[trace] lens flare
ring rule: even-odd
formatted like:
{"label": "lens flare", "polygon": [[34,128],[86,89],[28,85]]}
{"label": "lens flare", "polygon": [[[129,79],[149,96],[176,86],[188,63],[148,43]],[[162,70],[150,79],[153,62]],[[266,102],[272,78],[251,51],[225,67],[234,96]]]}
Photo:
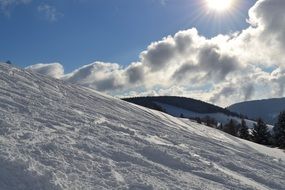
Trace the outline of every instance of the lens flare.
{"label": "lens flare", "polygon": [[223,12],[228,10],[231,9],[232,5],[233,7],[233,0],[206,0],[206,3],[209,9],[212,10],[219,12]]}

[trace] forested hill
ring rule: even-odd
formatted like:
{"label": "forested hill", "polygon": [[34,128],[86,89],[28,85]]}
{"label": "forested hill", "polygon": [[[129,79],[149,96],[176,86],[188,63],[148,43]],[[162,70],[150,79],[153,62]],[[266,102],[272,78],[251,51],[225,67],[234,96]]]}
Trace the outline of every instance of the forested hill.
{"label": "forested hill", "polygon": [[240,115],[234,112],[232,112],[226,109],[209,103],[194,99],[190,98],[173,96],[157,96],[153,97],[149,96],[150,97],[139,97],[127,98],[123,98],[123,100],[139,105],[149,108],[166,112],[161,104],[165,104],[193,112],[204,114],[222,113],[231,116],[239,117]]}
{"label": "forested hill", "polygon": [[237,113],[239,113],[244,114],[253,119],[261,118],[268,123],[273,125],[277,122],[279,113],[285,110],[285,98],[271,98],[273,99],[256,100],[238,103],[232,105],[228,107],[228,109]]}

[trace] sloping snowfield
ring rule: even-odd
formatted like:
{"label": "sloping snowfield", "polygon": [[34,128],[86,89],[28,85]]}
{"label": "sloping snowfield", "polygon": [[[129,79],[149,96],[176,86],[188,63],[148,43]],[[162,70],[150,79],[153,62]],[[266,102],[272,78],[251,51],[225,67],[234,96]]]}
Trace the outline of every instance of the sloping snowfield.
{"label": "sloping snowfield", "polygon": [[181,120],[162,113],[140,107],[106,96],[85,88],[67,84],[61,81],[47,78],[0,63],[0,189],[6,190],[77,189],[147,189],[220,189],[285,189],[285,155],[281,150],[273,149],[238,139],[217,130],[185,120]]}

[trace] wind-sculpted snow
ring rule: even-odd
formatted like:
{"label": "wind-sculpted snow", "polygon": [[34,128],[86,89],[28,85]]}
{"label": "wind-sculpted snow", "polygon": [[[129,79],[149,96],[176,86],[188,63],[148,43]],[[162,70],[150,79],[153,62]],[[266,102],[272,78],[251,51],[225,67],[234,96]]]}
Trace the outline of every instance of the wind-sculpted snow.
{"label": "wind-sculpted snow", "polygon": [[162,113],[144,108],[100,94],[87,88],[66,84],[62,81],[48,78],[12,67],[4,64],[0,64],[0,189],[10,190],[53,189],[130,189],[134,190],[141,189],[151,190],[158,189],[284,189],[285,169],[285,154],[280,150],[268,148],[238,139],[217,130],[185,120],[178,119]]}

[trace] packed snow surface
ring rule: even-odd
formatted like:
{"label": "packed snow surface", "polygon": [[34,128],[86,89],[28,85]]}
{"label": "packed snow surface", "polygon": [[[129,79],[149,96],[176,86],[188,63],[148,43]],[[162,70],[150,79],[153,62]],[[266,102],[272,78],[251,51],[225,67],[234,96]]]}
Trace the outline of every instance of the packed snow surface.
{"label": "packed snow surface", "polygon": [[0,63],[0,189],[6,190],[77,189],[130,189],[134,190],[141,189],[151,190],[156,189],[256,189],[285,189],[285,155],[281,150],[273,149],[238,139],[222,132],[187,120],[180,119],[152,110],[140,107],[120,100],[105,96],[89,89],[69,84],[25,71]]}

